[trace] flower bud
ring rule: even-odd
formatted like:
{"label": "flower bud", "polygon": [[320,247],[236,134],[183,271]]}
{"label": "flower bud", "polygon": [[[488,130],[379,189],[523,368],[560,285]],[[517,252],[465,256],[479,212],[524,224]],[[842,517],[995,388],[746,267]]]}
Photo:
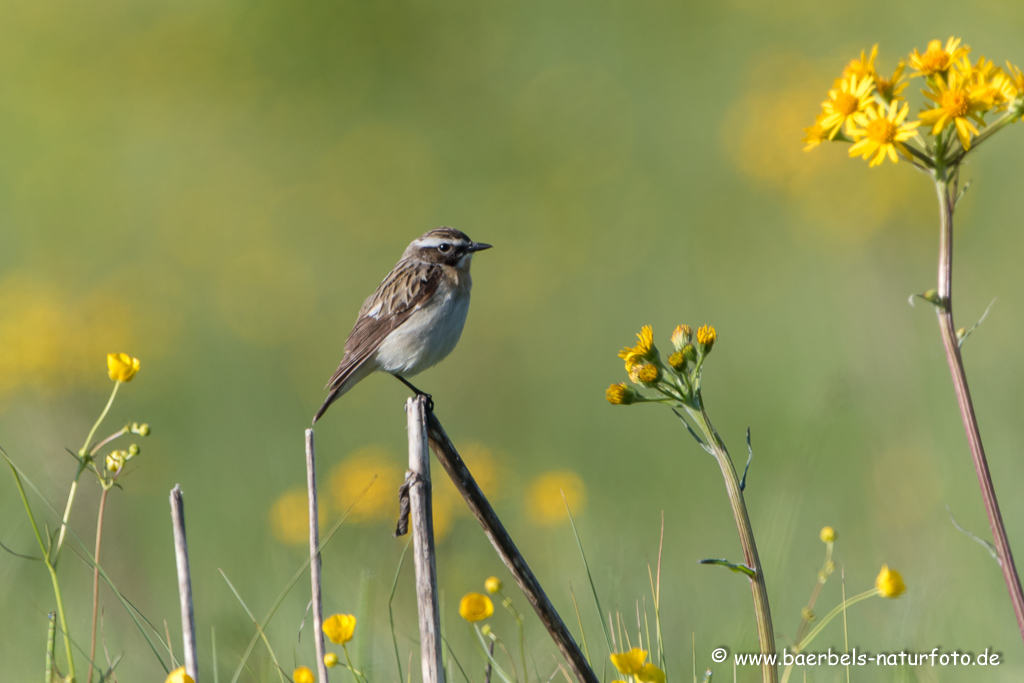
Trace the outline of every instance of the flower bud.
{"label": "flower bud", "polygon": [[676,327],[671,336],[672,343],[676,351],[680,351],[684,345],[690,342],[692,338],[692,329],[687,325],[683,324]]}
{"label": "flower bud", "polygon": [[140,449],[138,445],[133,443],[129,447],[127,451],[128,455],[126,459],[136,456],[140,453]]}
{"label": "flower bud", "polygon": [[131,432],[145,437],[150,434],[150,426],[146,423],[138,424],[140,423],[133,423],[131,427]]}
{"label": "flower bud", "polygon": [[629,405],[635,402],[638,393],[631,387],[623,383],[611,384],[606,391],[606,400],[613,405]]}
{"label": "flower bud", "polygon": [[647,386],[651,386],[657,383],[661,376],[661,372],[658,365],[650,363],[645,363],[640,365],[634,366],[633,370],[630,372],[630,376],[633,381]]}
{"label": "flower bud", "polygon": [[830,526],[826,526],[821,529],[819,536],[822,542],[827,543],[833,543],[836,539],[836,533],[834,529]]}
{"label": "flower bud", "polygon": [[697,358],[697,351],[694,345],[690,343],[688,343],[682,348],[681,352],[687,360],[691,362],[695,362]]}
{"label": "flower bud", "polygon": [[294,670],[292,677],[295,683],[315,683],[315,677],[311,669],[305,666],[300,666]]}
{"label": "flower bud", "polygon": [[132,357],[125,353],[111,353],[107,355],[108,374],[111,379],[120,382],[129,382],[134,376],[140,368],[140,360]]}
{"label": "flower bud", "polygon": [[668,357],[668,362],[671,367],[678,372],[683,372],[686,365],[686,359],[682,351],[676,351]]}
{"label": "flower bud", "polygon": [[108,453],[105,460],[106,464],[106,469],[115,476],[117,476],[123,468],[127,458],[127,452],[118,450]]}
{"label": "flower bud", "polygon": [[883,565],[881,570],[876,580],[876,587],[882,597],[893,599],[904,593],[906,588],[901,576],[897,571],[889,569],[887,565]]}
{"label": "flower bud", "polygon": [[497,593],[501,591],[503,587],[503,583],[497,576],[492,576],[485,580],[485,588],[489,594],[493,594]]}
{"label": "flower bud", "polygon": [[697,339],[702,351],[706,354],[710,352],[716,340],[717,336],[714,326],[704,325],[697,332]]}
{"label": "flower bud", "polygon": [[809,621],[814,621],[816,617],[813,611],[805,606],[801,611],[801,615],[804,620]]}
{"label": "flower bud", "polygon": [[339,659],[336,653],[331,652],[324,654],[324,665],[329,668],[333,668],[338,665]]}

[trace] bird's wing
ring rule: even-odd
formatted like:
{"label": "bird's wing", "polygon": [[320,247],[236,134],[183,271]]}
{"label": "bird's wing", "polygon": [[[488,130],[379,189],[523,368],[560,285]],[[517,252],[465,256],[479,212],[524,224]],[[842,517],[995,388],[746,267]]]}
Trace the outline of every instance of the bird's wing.
{"label": "bird's wing", "polygon": [[387,335],[405,321],[435,293],[443,277],[442,266],[411,261],[401,261],[364,303],[354,326],[345,343],[345,354],[338,368],[325,388],[334,389],[374,354]]}

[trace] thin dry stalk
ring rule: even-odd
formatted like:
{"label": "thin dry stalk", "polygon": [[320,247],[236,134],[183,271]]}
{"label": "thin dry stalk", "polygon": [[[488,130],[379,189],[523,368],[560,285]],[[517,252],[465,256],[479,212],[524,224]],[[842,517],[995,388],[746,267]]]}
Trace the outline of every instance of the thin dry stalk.
{"label": "thin dry stalk", "polygon": [[414,560],[420,637],[422,676],[424,683],[444,683],[445,675],[443,667],[433,523],[430,469],[426,417],[426,396],[421,395],[407,399],[406,404],[409,451],[409,470],[406,475],[411,511],[414,545]]}
{"label": "thin dry stalk", "polygon": [[585,657],[488,501],[477,484],[434,413],[429,411],[427,418],[430,446],[441,464],[459,491],[501,558],[508,568],[571,668],[578,681],[582,683],[598,683],[598,679],[590,667]]}
{"label": "thin dry stalk", "polygon": [[93,676],[95,669],[94,665],[97,639],[98,604],[99,596],[99,566],[105,506],[110,488],[104,488],[101,495],[98,512],[94,553],[93,597],[91,639],[89,660],[90,666],[87,683],[92,683]]}
{"label": "thin dry stalk", "polygon": [[189,676],[198,683],[198,675],[194,612],[185,524],[184,506],[182,492],[178,484],[170,491],[170,498],[180,601],[185,668]]}
{"label": "thin dry stalk", "polygon": [[324,661],[325,649],[323,627],[323,615],[321,585],[321,557],[319,551],[319,525],[314,440],[314,432],[312,428],[305,430],[305,445],[309,510],[310,550],[311,598],[314,631],[313,636],[317,661],[318,679],[322,683],[328,683],[327,667]]}

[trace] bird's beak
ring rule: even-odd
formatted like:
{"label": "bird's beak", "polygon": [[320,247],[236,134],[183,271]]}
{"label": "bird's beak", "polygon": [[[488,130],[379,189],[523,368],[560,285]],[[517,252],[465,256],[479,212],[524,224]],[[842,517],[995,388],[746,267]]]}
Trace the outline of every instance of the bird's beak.
{"label": "bird's beak", "polygon": [[491,244],[472,242],[466,250],[470,253],[476,252],[492,248]]}

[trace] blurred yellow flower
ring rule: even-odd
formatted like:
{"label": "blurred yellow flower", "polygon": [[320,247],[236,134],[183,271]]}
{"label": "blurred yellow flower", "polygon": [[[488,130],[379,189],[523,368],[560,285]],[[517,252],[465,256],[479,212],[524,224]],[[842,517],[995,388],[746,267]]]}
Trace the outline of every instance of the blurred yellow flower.
{"label": "blurred yellow flower", "polygon": [[497,593],[501,591],[503,587],[503,583],[497,576],[492,576],[485,580],[485,588],[489,594],[493,594]]}
{"label": "blurred yellow flower", "polygon": [[653,360],[657,356],[653,341],[653,333],[651,325],[645,325],[637,335],[638,341],[637,345],[633,347],[625,347],[618,354],[625,362],[627,370],[634,364],[646,360]]}
{"label": "blurred yellow flower", "polygon": [[130,382],[140,368],[140,362],[138,358],[134,358],[125,353],[108,353],[107,358],[108,374],[110,379],[121,382]]}
{"label": "blurred yellow flower", "polygon": [[825,114],[819,114],[815,122],[812,126],[803,129],[805,135],[801,142],[805,143],[804,151],[809,151],[816,148],[824,141],[829,139],[829,131],[820,124],[825,117]]}
{"label": "blurred yellow flower", "polygon": [[568,522],[565,505],[567,504],[574,515],[585,507],[586,493],[583,482],[577,474],[569,470],[558,470],[545,473],[535,478],[528,486],[526,497],[527,511],[532,521],[539,525],[545,526]]}
{"label": "blurred yellow flower", "polygon": [[905,64],[901,62],[896,69],[891,77],[875,76],[875,83],[879,95],[889,103],[900,96],[903,91],[909,84],[908,78],[904,76]]}
{"label": "blurred yellow flower", "polygon": [[462,618],[470,622],[477,622],[488,618],[493,615],[494,608],[491,599],[485,595],[474,592],[470,592],[463,596],[459,605],[459,613]]}
{"label": "blurred yellow flower", "polygon": [[642,683],[665,683],[666,679],[665,673],[651,662],[647,662],[635,675],[635,678]]}
{"label": "blurred yellow flower", "polygon": [[824,526],[821,530],[819,535],[822,542],[827,543],[832,543],[836,540],[837,535],[833,527],[829,526]]}
{"label": "blurred yellow flower", "polygon": [[192,677],[187,674],[184,665],[170,672],[165,680],[165,683],[194,683]]}
{"label": "blurred yellow flower", "polygon": [[697,341],[703,348],[704,353],[709,353],[717,338],[717,334],[715,328],[709,325],[704,325],[698,329],[697,336]]}
{"label": "blurred yellow flower", "polygon": [[906,587],[901,576],[897,571],[889,569],[887,565],[883,565],[881,570],[876,580],[876,587],[882,597],[889,598],[895,598],[901,595],[906,591]]}
{"label": "blurred yellow flower", "polygon": [[334,668],[339,663],[339,659],[336,653],[331,652],[324,654],[324,662],[326,667],[330,668]]}
{"label": "blurred yellow flower", "polygon": [[397,464],[399,459],[379,446],[368,446],[348,456],[332,468],[327,487],[327,492],[334,510],[344,513],[358,500],[347,519],[352,522],[394,521],[395,508],[395,493],[404,480],[404,471]]}
{"label": "blurred yellow flower", "polygon": [[610,660],[619,672],[625,675],[635,675],[642,671],[649,652],[638,648],[632,648],[630,651],[622,653],[614,653],[610,654]]}
{"label": "blurred yellow flower", "polygon": [[951,70],[945,79],[934,79],[929,82],[933,89],[923,93],[938,105],[934,109],[920,112],[919,117],[924,124],[932,125],[931,134],[936,135],[949,125],[954,123],[961,144],[965,150],[970,149],[971,134],[978,135],[978,128],[972,123],[971,119],[984,127],[984,121],[979,112],[985,109],[984,103],[974,100],[970,89],[961,74],[956,70]]}
{"label": "blurred yellow flower", "polygon": [[889,106],[888,111],[880,107],[870,107],[858,122],[863,124],[864,128],[850,127],[849,131],[853,137],[861,138],[848,149],[851,157],[862,156],[863,160],[873,156],[869,163],[870,167],[880,165],[887,156],[895,163],[899,162],[897,150],[909,158],[911,154],[904,142],[915,136],[921,121],[905,122],[909,109],[909,103],[904,103],[902,109],[898,108],[898,101],[893,101]]}
{"label": "blurred yellow flower", "polygon": [[606,391],[606,400],[613,405],[629,405],[635,402],[636,396],[636,391],[624,383],[619,383],[615,384],[611,384]]}
{"label": "blurred yellow flower", "polygon": [[828,138],[833,140],[843,124],[848,122],[857,114],[865,111],[873,101],[874,81],[871,77],[859,78],[855,75],[839,80],[834,88],[829,91],[829,99],[822,104],[824,115],[819,122],[820,127],[828,131]]}
{"label": "blurred yellow flower", "polygon": [[294,683],[315,683],[315,677],[312,671],[307,666],[300,666],[294,670],[292,678],[293,678]]}
{"label": "blurred yellow flower", "polygon": [[971,49],[967,46],[960,47],[960,38],[949,37],[944,48],[940,40],[931,40],[925,52],[921,54],[916,48],[909,56],[909,64],[916,70],[913,76],[931,76],[945,73],[961,58],[968,54]]}
{"label": "blurred yellow flower", "polygon": [[875,63],[878,53],[878,44],[874,44],[868,56],[863,49],[860,54],[860,58],[851,60],[844,69],[842,76],[844,78],[854,76],[860,79],[870,78],[877,78]]}
{"label": "blurred yellow flower", "polygon": [[676,351],[681,351],[684,345],[690,341],[692,337],[692,333],[691,329],[688,325],[682,324],[675,328],[671,336],[671,341]]}
{"label": "blurred yellow flower", "polygon": [[335,614],[323,621],[322,631],[333,643],[340,644],[344,644],[350,641],[353,637],[356,624],[356,616],[349,614]]}
{"label": "blurred yellow flower", "polygon": [[[309,542],[309,520],[308,493],[305,488],[295,487],[281,494],[273,503],[269,512],[269,521],[273,537],[279,542],[286,545],[300,545]],[[322,505],[319,510],[320,516],[319,520],[322,526],[326,519],[326,513]]]}

